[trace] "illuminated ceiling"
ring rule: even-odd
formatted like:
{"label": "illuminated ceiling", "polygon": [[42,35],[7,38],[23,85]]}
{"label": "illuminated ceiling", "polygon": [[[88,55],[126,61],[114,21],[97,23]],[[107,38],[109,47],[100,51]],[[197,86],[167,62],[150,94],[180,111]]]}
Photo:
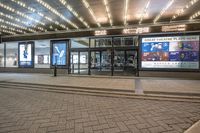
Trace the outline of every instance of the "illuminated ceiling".
{"label": "illuminated ceiling", "polygon": [[139,26],[151,24],[157,25],[163,23],[172,23],[199,22],[200,16],[200,0],[0,0],[0,31],[2,35],[22,34],[33,33],[64,31],[74,31],[96,29],[113,28],[121,26],[128,26],[135,25]]}

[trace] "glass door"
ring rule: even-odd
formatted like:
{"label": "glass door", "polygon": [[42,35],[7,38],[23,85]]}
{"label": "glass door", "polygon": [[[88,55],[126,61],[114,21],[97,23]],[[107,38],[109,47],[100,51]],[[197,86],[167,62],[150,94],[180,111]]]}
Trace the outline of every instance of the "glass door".
{"label": "glass door", "polygon": [[111,51],[109,50],[107,51],[92,51],[91,54],[91,64],[90,68],[91,66],[90,72],[91,70],[91,74],[96,75],[111,75]]}
{"label": "glass door", "polygon": [[79,53],[77,52],[71,52],[70,61],[70,66],[72,75],[73,74],[78,74],[79,72]]}
{"label": "glass door", "polygon": [[114,74],[116,75],[120,74],[118,75],[122,75],[125,69],[125,51],[114,51],[114,66],[113,64],[114,68]]}
{"label": "glass door", "polygon": [[137,51],[127,50],[121,50],[123,51],[117,50],[119,51],[114,51],[114,75],[118,75],[119,76],[124,75],[128,76],[131,75],[135,75],[137,70]]}
{"label": "glass door", "polygon": [[136,75],[137,69],[137,51],[133,51],[129,50],[131,51],[125,51],[125,62],[124,71],[126,75]]}
{"label": "glass door", "polygon": [[71,52],[71,56],[70,60],[71,66],[70,64],[71,69],[71,73],[74,74],[88,74],[88,52],[83,52],[77,51],[79,52]]}
{"label": "glass door", "polygon": [[88,74],[88,52],[80,52],[79,55],[79,74],[86,74],[84,75]]}

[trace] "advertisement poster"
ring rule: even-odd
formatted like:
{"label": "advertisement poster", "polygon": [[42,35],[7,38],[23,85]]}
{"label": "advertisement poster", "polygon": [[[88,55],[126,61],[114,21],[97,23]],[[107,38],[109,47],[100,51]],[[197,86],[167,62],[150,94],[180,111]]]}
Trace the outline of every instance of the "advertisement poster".
{"label": "advertisement poster", "polygon": [[32,56],[32,44],[20,44],[19,47],[19,62],[20,64],[18,65],[25,67],[29,67],[33,65]]}
{"label": "advertisement poster", "polygon": [[52,60],[52,65],[56,65],[54,64],[59,65],[66,65],[67,60],[65,59],[67,59],[66,56],[66,50],[67,46],[65,42],[56,42],[58,43],[54,43],[53,46],[53,50],[52,57],[53,55]]}
{"label": "advertisement poster", "polygon": [[142,38],[142,44],[141,48],[142,54],[142,60],[141,64],[142,68],[168,68],[197,69],[199,68],[199,36],[176,36],[172,37],[158,37],[146,38]]}

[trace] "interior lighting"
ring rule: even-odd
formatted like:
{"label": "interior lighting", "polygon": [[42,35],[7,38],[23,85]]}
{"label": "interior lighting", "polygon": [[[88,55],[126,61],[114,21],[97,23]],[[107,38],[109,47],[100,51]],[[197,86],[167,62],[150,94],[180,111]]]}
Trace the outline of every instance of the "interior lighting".
{"label": "interior lighting", "polygon": [[150,32],[150,28],[148,27],[141,27],[137,28],[129,28],[123,29],[122,33],[123,31],[123,34],[136,34],[149,33]]}
{"label": "interior lighting", "polygon": [[162,32],[166,32],[179,31],[185,31],[186,29],[186,25],[184,24],[180,25],[176,25],[168,26],[162,26]]}
{"label": "interior lighting", "polygon": [[176,0],[169,0],[167,4],[162,10],[158,16],[157,15],[153,22],[156,23],[160,18],[168,9],[174,2]]}
{"label": "interior lighting", "polygon": [[98,30],[96,31],[95,32],[95,36],[98,36],[107,35],[107,31],[105,30]]}
{"label": "interior lighting", "polygon": [[82,1],[84,5],[88,10],[90,14],[95,21],[99,28],[100,26],[101,28],[101,24],[97,21],[96,15],[95,17],[94,13],[89,4],[87,1],[88,0],[82,0]]}

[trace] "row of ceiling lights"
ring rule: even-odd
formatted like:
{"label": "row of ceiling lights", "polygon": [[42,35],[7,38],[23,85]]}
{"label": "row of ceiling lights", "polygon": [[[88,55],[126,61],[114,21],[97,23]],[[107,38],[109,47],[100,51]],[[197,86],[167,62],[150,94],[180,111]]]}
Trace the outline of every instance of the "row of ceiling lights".
{"label": "row of ceiling lights", "polygon": [[200,0],[190,0],[189,3],[186,4],[183,8],[179,9],[177,13],[174,15],[173,14],[172,20],[176,19],[178,17],[184,13],[184,12],[190,8]]}
{"label": "row of ceiling lights", "polygon": [[[16,22],[21,23],[26,26],[22,26],[22,29],[26,29],[31,32],[36,32],[36,31],[30,28],[27,28],[27,25],[32,26],[30,27],[36,28],[36,26],[34,25],[29,25],[27,22],[27,21],[20,20],[20,19],[12,16],[8,14],[6,14],[2,12],[0,12],[0,16],[2,16],[6,18],[10,19]],[[39,27],[37,28],[42,31],[44,31]]]}
{"label": "row of ceiling lights", "polygon": [[98,21],[92,9],[91,8],[90,4],[86,1],[88,0],[82,0],[82,1],[84,5],[88,10],[90,14],[98,26],[99,27],[101,27],[101,25]]}
{"label": "row of ceiling lights", "polygon": [[51,18],[38,11],[37,11],[33,8],[29,6],[27,6],[24,2],[16,0],[10,0],[13,2],[24,8],[25,8],[34,13],[37,13],[40,17],[44,18],[49,21],[54,23],[54,24],[63,28],[64,29],[66,29],[66,26],[62,24],[57,21],[55,21]]}
{"label": "row of ceiling lights", "polygon": [[[45,25],[42,21],[41,23],[40,21],[29,16],[13,8],[0,2],[0,7],[2,7],[7,10],[11,12],[15,13],[21,16],[22,17],[30,20],[40,24],[44,26]],[[44,31],[44,28],[38,26],[37,28],[40,30]],[[19,19],[15,19],[13,20],[19,21]],[[34,30],[29,30],[32,32],[34,32]],[[24,26],[20,26],[25,28],[27,27]],[[8,14],[7,16],[9,16]],[[12,18],[11,16],[10,18]]]}
{"label": "row of ceiling lights", "polygon": [[[52,7],[47,3],[42,0],[35,0],[39,3],[52,12],[57,15],[64,20],[73,26],[74,28],[79,29],[79,27],[75,24],[66,18],[55,9]],[[0,6],[12,12],[16,12],[19,15],[23,17],[41,24],[41,25],[45,26],[45,23],[41,22],[38,20],[28,16],[27,15],[8,6],[1,3],[0,2]],[[83,20],[83,19],[65,0],[58,0],[75,16],[88,28],[90,28],[86,21]],[[199,1],[200,0],[191,0],[189,4],[188,4],[183,8],[178,11],[178,13],[173,16],[172,19],[174,19],[181,15],[184,11],[185,10],[189,8],[193,5]],[[97,20],[92,9],[87,1],[88,0],[82,0],[82,1],[84,5],[88,10],[91,15],[96,22],[99,28],[101,25]],[[174,0],[169,0],[169,1],[166,7],[162,9],[162,10],[158,16],[154,19],[154,22],[155,24],[166,11],[174,2]],[[129,24],[127,22],[128,6],[129,0],[123,0],[125,1],[124,12],[124,24],[125,26]],[[113,24],[110,11],[107,0],[103,0],[104,4],[106,7],[106,12],[108,16],[108,20],[109,20],[111,27]],[[35,12],[37,11],[33,8],[28,6],[24,3],[16,0],[10,0],[16,3],[22,7],[26,8],[30,11]],[[57,21],[55,22],[50,18],[46,16],[40,12],[37,12],[38,15],[45,18],[50,21],[52,22],[52,21],[56,24],[61,26],[62,28],[67,29],[68,29],[65,25],[61,24],[58,22]],[[146,14],[150,4],[150,0],[148,0],[147,4],[146,5],[140,18],[139,24],[141,24],[142,21],[145,14]],[[200,11],[198,11],[189,18],[192,19],[193,19],[199,16],[200,16]],[[42,31],[47,31],[43,29],[45,28],[39,27],[36,28]],[[37,32],[29,28],[27,30],[31,31],[32,32]],[[19,22],[19,18],[18,20],[17,18],[13,20],[15,20]],[[51,25],[50,29],[53,29],[53,28]],[[34,29],[35,28],[37,27],[33,25]],[[54,29],[54,30],[58,30],[56,29]]]}
{"label": "row of ceiling lights", "polygon": [[169,0],[167,4],[162,10],[159,14],[160,15],[157,15],[155,19],[153,21],[155,24],[160,18],[168,9],[174,2],[174,0]]}
{"label": "row of ceiling lights", "polygon": [[21,16],[22,17],[23,17],[29,20],[34,21],[34,22],[42,25],[45,26],[45,23],[41,22],[41,21],[31,17],[22,12],[11,7],[2,3],[0,3],[0,7],[1,7],[8,10]]}
{"label": "row of ceiling lights", "polygon": [[80,16],[72,7],[69,3],[68,4],[66,0],[59,0],[61,4],[62,3],[75,17],[79,19],[79,21],[80,21],[88,28],[90,28],[89,24],[83,19],[84,18]]}
{"label": "row of ceiling lights", "polygon": [[110,10],[108,3],[108,0],[103,0],[103,2],[106,8],[106,11],[110,25],[112,26],[113,24],[112,18]]}
{"label": "row of ceiling lights", "polygon": [[145,15],[146,13],[147,15],[147,11],[149,7],[151,0],[148,0],[146,5],[141,15],[140,19],[139,24],[141,24]]}
{"label": "row of ceiling lights", "polygon": [[129,0],[125,0],[124,11],[124,24],[125,26],[129,24],[127,22],[128,14],[128,6]]}
{"label": "row of ceiling lights", "polygon": [[16,29],[12,27],[9,27],[5,25],[0,25],[0,27],[6,30],[7,30],[7,29],[12,31],[15,32],[24,33],[22,30]]}
{"label": "row of ceiling lights", "polygon": [[36,0],[36,1],[49,10],[53,13],[55,14],[65,21],[72,26],[77,29],[79,29],[79,28],[76,24],[72,22],[63,15],[60,13],[54,8],[47,3],[42,0]]}
{"label": "row of ceiling lights", "polygon": [[17,22],[22,23],[22,24],[27,26],[28,25],[34,28],[36,28],[36,26],[34,25],[29,25],[27,21],[20,20],[20,19],[12,16],[8,14],[6,14],[2,12],[0,12],[0,16],[2,16],[6,18],[11,19],[13,21]]}
{"label": "row of ceiling lights", "polygon": [[0,22],[3,23],[4,23],[11,26],[16,27],[23,30],[27,30],[31,32],[37,32],[34,30],[23,26],[10,22],[11,21],[7,21],[5,20],[0,18]]}

